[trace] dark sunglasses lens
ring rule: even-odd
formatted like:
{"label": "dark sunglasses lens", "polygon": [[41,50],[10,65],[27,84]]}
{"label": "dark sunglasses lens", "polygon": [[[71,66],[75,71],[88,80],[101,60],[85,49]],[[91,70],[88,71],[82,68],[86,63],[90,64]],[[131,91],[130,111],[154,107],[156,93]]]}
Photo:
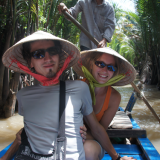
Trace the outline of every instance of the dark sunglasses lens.
{"label": "dark sunglasses lens", "polygon": [[117,69],[117,68],[111,65],[107,65],[103,62],[99,61],[96,61],[95,64],[97,66],[100,68],[105,68],[103,67],[107,66],[107,68],[110,72],[111,71],[115,72]]}
{"label": "dark sunglasses lens", "polygon": [[44,50],[38,50],[34,52],[33,53],[33,58],[37,59],[41,59],[45,57],[45,53]]}
{"label": "dark sunglasses lens", "polygon": [[110,71],[114,71],[114,70],[113,66],[107,66],[108,70]]}
{"label": "dark sunglasses lens", "polygon": [[115,72],[116,71],[116,67],[115,67],[111,65],[106,67],[109,69],[107,70]]}
{"label": "dark sunglasses lens", "polygon": [[54,48],[50,48],[47,50],[50,56],[57,55],[58,53],[58,51],[53,47]]}
{"label": "dark sunglasses lens", "polygon": [[106,65],[102,62],[97,61],[96,60],[95,65],[101,68],[104,68],[105,66]]}

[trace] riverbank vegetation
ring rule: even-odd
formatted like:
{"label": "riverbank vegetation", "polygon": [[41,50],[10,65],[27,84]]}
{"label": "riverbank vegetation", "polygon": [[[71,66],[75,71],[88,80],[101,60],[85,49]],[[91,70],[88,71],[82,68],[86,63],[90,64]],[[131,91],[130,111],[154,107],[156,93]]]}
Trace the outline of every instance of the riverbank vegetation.
{"label": "riverbank vegetation", "polygon": [[[21,87],[22,78],[19,73],[15,73],[5,68],[3,64],[1,59],[3,54],[7,49],[18,41],[22,38],[32,33],[37,30],[41,30],[49,32],[57,36],[68,40],[72,42],[79,47],[79,42],[80,30],[75,27],[70,21],[66,20],[64,16],[59,14],[57,9],[57,5],[63,1],[59,0],[3,0],[0,4],[0,116],[7,117],[12,116],[15,110],[16,98],[16,93]],[[160,84],[160,55],[160,19],[159,21],[160,13],[160,0],[134,0],[135,5],[136,9],[136,13],[127,12],[121,9],[114,3],[113,6],[115,10],[116,24],[116,29],[112,38],[112,42],[107,45],[112,48],[118,52],[131,62],[135,67],[141,74],[141,80],[148,83],[153,84]],[[75,4],[77,0],[64,0],[63,2],[69,8]],[[80,23],[81,21],[80,14],[77,19]],[[31,77],[28,75],[29,83],[31,83],[30,81]]]}

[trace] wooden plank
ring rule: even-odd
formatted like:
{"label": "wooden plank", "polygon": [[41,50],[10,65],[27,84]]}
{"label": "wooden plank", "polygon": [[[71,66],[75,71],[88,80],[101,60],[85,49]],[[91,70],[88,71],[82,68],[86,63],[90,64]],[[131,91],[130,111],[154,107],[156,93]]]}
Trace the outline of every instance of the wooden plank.
{"label": "wooden plank", "polygon": [[116,129],[132,129],[133,127],[130,119],[128,115],[123,111],[117,111],[114,117],[113,118],[113,119],[110,124],[109,127],[109,128]]}
{"label": "wooden plank", "polygon": [[[141,160],[146,160],[144,159],[143,158],[141,155],[126,155],[120,154],[122,158],[123,157],[125,156],[129,157],[133,157],[134,159]],[[102,160],[112,160],[112,158],[107,154],[106,153]]]}
{"label": "wooden plank", "polygon": [[160,160],[160,155],[152,144],[148,138],[138,138],[137,141],[141,148],[143,152],[147,159],[148,160]]}
{"label": "wooden plank", "polygon": [[[131,115],[129,117],[133,126],[132,130],[133,129],[140,129],[139,125],[138,125],[134,119],[133,119]],[[124,111],[122,107],[118,107],[120,108],[117,110]]]}
{"label": "wooden plank", "polygon": [[140,138],[146,138],[146,130],[142,129],[108,129],[107,132],[109,137],[119,137],[123,138],[121,137],[125,138],[129,137]]}

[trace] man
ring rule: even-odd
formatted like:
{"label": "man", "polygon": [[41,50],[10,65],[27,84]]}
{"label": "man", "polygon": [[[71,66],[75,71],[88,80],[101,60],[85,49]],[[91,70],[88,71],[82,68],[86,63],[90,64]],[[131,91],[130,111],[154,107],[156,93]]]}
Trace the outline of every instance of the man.
{"label": "man", "polygon": [[[31,150],[36,154],[41,155],[42,159],[48,159],[47,155],[51,156],[54,149],[54,144],[57,137],[59,125],[59,77],[65,69],[76,63],[80,55],[78,50],[72,43],[54,36],[46,32],[38,31],[20,41],[6,51],[3,56],[2,60],[5,66],[8,67],[16,72],[27,73],[31,75],[41,83],[38,85],[26,87],[20,90],[17,94],[19,114],[24,116],[24,130]],[[116,152],[110,142],[107,134],[103,127],[99,124],[93,112],[89,88],[83,81],[66,81],[66,94],[65,101],[66,99],[65,110],[65,135],[67,139],[66,152],[66,159],[84,160],[85,156],[82,139],[79,132],[79,128],[83,123],[83,117],[90,128],[93,135],[101,144],[114,160],[119,160],[120,156]],[[25,149],[24,154],[28,153]],[[23,138],[22,143],[23,145]]]}
{"label": "man", "polygon": [[[78,13],[82,12],[81,19],[82,17],[82,26],[95,38],[99,41],[99,43],[98,47],[104,47],[106,46],[106,42],[111,42],[111,38],[115,29],[115,17],[113,7],[105,0],[79,0],[74,7],[71,7],[68,11],[68,8],[62,2],[58,7],[58,9],[60,13],[64,10],[71,14],[75,19],[76,17],[77,19]],[[80,39],[80,45],[81,51],[86,50],[97,48],[97,46],[92,42],[90,40],[83,32],[81,32]]]}

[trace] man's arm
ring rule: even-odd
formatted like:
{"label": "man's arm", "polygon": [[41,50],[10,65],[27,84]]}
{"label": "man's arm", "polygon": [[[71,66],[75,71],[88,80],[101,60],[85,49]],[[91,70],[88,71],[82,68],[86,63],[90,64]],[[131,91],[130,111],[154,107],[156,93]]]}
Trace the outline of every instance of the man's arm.
{"label": "man's arm", "polygon": [[9,160],[15,155],[18,150],[19,146],[21,143],[21,135],[23,128],[20,130],[19,131],[16,135],[16,138],[13,143],[7,151],[0,159],[1,160]]}
{"label": "man's arm", "polygon": [[0,159],[1,160],[10,160],[15,154],[18,150],[19,146],[19,144],[16,139],[15,139],[13,143],[9,149],[7,151]]}
{"label": "man's arm", "polygon": [[80,132],[83,142],[84,143],[86,139],[87,133],[87,129],[85,125],[84,125],[80,127]]}

